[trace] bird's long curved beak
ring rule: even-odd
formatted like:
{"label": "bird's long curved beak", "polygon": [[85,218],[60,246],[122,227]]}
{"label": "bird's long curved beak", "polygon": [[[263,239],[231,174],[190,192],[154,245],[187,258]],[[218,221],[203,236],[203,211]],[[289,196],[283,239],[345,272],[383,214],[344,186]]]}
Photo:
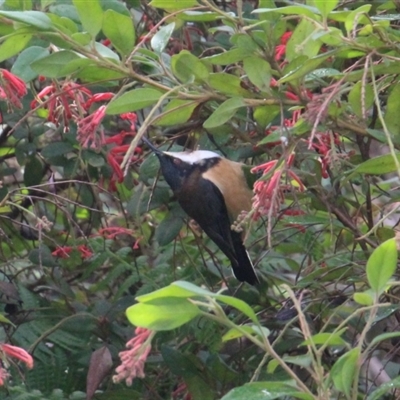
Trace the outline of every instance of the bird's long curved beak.
{"label": "bird's long curved beak", "polygon": [[164,153],[156,147],[144,136],[141,137],[142,141],[157,155],[163,155]]}

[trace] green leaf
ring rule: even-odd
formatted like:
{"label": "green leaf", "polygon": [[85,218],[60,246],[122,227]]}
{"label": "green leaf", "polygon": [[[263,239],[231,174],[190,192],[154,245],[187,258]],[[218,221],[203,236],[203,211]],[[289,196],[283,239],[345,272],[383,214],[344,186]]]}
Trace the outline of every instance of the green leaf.
{"label": "green leaf", "polygon": [[386,111],[384,117],[385,122],[389,131],[393,135],[400,136],[400,111],[399,113],[400,107],[400,84],[396,83],[390,92],[387,102]]}
{"label": "green leaf", "polygon": [[29,82],[37,77],[40,74],[31,68],[30,64],[37,60],[45,57],[49,55],[49,51],[45,48],[37,46],[30,46],[19,54],[11,69],[12,72],[17,75],[26,82]]}
{"label": "green leaf", "polygon": [[245,332],[249,334],[254,335],[255,332],[251,326],[243,325],[244,326],[240,326],[240,330],[236,328],[232,328],[226,332],[223,336],[221,341],[226,342],[230,340],[234,340],[243,337]]}
{"label": "green leaf", "polygon": [[360,350],[358,348],[354,348],[340,357],[335,363],[330,371],[330,375],[337,390],[344,392],[346,396],[350,396],[350,392],[357,369],[357,365],[360,354]]}
{"label": "green leaf", "polygon": [[367,128],[367,132],[375,139],[381,142],[382,143],[387,143],[387,139],[388,140],[386,135],[383,131],[375,129],[371,129]]}
{"label": "green leaf", "polygon": [[0,15],[10,19],[14,21],[20,22],[41,29],[46,30],[51,28],[52,24],[50,19],[45,13],[37,11],[25,11],[21,12],[15,11],[0,11]]}
{"label": "green leaf", "polygon": [[400,336],[400,332],[387,332],[389,333],[384,333],[374,337],[370,344],[371,347],[374,346],[380,342],[383,341],[390,339],[399,337]]}
{"label": "green leaf", "polygon": [[247,33],[235,33],[231,38],[230,40],[232,44],[239,48],[252,53],[257,51],[260,50],[256,40],[251,36]]}
{"label": "green leaf", "polygon": [[7,319],[3,313],[0,313],[0,323],[5,323],[9,324],[14,325],[8,318]]}
{"label": "green leaf", "polygon": [[286,15],[304,15],[308,17],[313,20],[317,19],[319,14],[319,10],[317,8],[306,5],[302,5],[298,4],[300,5],[282,7],[274,8],[262,8],[254,10],[253,9],[253,13],[278,13]]}
{"label": "green leaf", "polygon": [[251,56],[253,52],[251,49],[238,48],[234,48],[225,52],[215,55],[203,58],[202,60],[205,62],[208,62],[214,65],[227,65],[236,63],[242,61],[247,57]]}
{"label": "green leaf", "polygon": [[136,304],[128,308],[126,312],[128,319],[133,325],[157,331],[172,330],[188,322],[200,314],[199,308],[186,299],[177,297],[168,297],[166,298],[156,299],[149,302]]}
{"label": "green leaf", "polygon": [[170,11],[176,11],[197,6],[199,6],[199,5],[198,1],[194,0],[152,0],[149,4],[150,6],[163,9]]}
{"label": "green leaf", "polygon": [[42,149],[41,154],[46,159],[54,157],[62,156],[66,155],[66,154],[74,151],[74,147],[69,143],[67,142],[63,142],[59,141],[61,142],[54,142],[49,144],[45,147]]}
{"label": "green leaf", "polygon": [[181,124],[189,120],[192,115],[194,110],[200,104],[196,101],[191,101],[176,99],[172,99],[162,111],[162,113],[157,120],[154,125],[157,126],[170,126],[174,125]]}
{"label": "green leaf", "polygon": [[135,42],[135,32],[133,22],[131,18],[127,16],[114,11],[115,10],[108,9],[104,14],[102,28],[103,32],[122,56],[128,56],[132,50],[134,46]]}
{"label": "green leaf", "polygon": [[28,187],[34,186],[40,184],[43,176],[43,166],[41,161],[36,157],[32,157],[26,164],[25,166],[24,173],[24,184]]}
{"label": "green leaf", "polygon": [[181,281],[176,281],[170,285],[145,295],[140,296],[136,297],[136,300],[141,303],[145,303],[150,302],[157,299],[161,299],[171,297],[173,298],[178,297],[187,298],[199,296],[208,296],[213,295],[213,293],[205,289],[197,287],[196,285],[187,282]]}
{"label": "green leaf", "polygon": [[56,260],[52,255],[50,249],[45,245],[41,244],[38,248],[32,249],[29,253],[29,261],[36,265],[47,267],[53,267],[57,265]]}
{"label": "green leaf", "polygon": [[266,61],[258,57],[248,57],[244,59],[243,67],[249,79],[256,87],[262,91],[266,92],[270,92],[271,69],[270,64]]}
{"label": "green leaf", "polygon": [[319,52],[322,42],[317,39],[311,40],[311,38],[317,30],[315,24],[311,21],[303,19],[298,25],[294,31],[287,44],[286,49],[286,58],[290,61],[301,55],[305,55],[309,58],[315,57]]}
{"label": "green leaf", "polygon": [[209,75],[208,82],[209,86],[216,90],[220,92],[228,95],[235,96],[252,97],[252,94],[248,91],[242,88],[242,82],[240,78],[234,75],[226,73],[213,73]]}
{"label": "green leaf", "polygon": [[204,400],[214,400],[215,398],[212,387],[210,387],[209,383],[204,381],[204,373],[207,368],[200,359],[191,354],[184,354],[170,347],[162,346],[161,351],[162,356],[165,363],[171,372],[177,376],[182,377],[193,400],[199,399]]}
{"label": "green leaf", "polygon": [[161,354],[166,364],[172,373],[181,377],[185,377],[198,374],[200,372],[197,368],[197,365],[194,364],[193,359],[191,354],[186,355],[177,350],[165,345],[161,346]]}
{"label": "green leaf", "polygon": [[230,296],[222,295],[215,295],[215,298],[220,301],[233,307],[240,311],[249,318],[256,324],[258,324],[259,323],[256,315],[253,310],[247,303],[242,300]]}
{"label": "green leaf", "polygon": [[211,386],[210,388],[209,380],[205,381],[206,378],[204,378],[198,374],[199,375],[191,375],[184,377],[184,381],[193,400],[215,400],[215,392]]}
{"label": "green leaf", "polygon": [[86,58],[78,58],[69,62],[64,66],[60,69],[59,73],[62,77],[63,76],[74,74],[78,74],[84,70],[86,68],[92,66],[96,65],[94,61]]}
{"label": "green leaf", "polygon": [[338,0],[314,0],[314,3],[322,15],[324,19],[326,19],[330,12],[334,10],[338,3]]}
{"label": "green leaf", "polygon": [[74,52],[66,50],[53,53],[46,57],[41,58],[35,61],[30,65],[33,70],[39,74],[51,78],[57,78],[63,76],[62,70],[67,66],[69,62],[81,58]]}
{"label": "green leaf", "polygon": [[100,0],[90,0],[90,9],[88,9],[88,4],[87,0],[73,0],[73,3],[77,10],[79,17],[84,28],[94,39],[98,33],[99,33],[102,27],[103,19],[103,11],[100,4]]}
{"label": "green leaf", "polygon": [[222,18],[223,17],[219,14],[214,12],[205,11],[207,12],[197,11],[185,11],[178,14],[177,17],[178,18],[185,21],[202,22],[208,22],[217,20]]}
{"label": "green leaf", "polygon": [[[363,118],[362,105],[364,104],[366,113],[368,112],[369,108],[373,106],[374,102],[374,92],[371,84],[367,84],[363,85],[361,81],[355,84],[349,93],[348,98],[351,106],[354,112],[358,117]],[[364,96],[364,98],[361,97]]]}
{"label": "green leaf", "polygon": [[183,225],[183,220],[181,215],[175,215],[172,211],[158,226],[155,233],[155,238],[157,242],[158,242],[160,246],[164,246],[170,243],[176,238],[180,231]]}
{"label": "green leaf", "polygon": [[190,82],[194,79],[194,80],[199,81],[204,81],[208,78],[209,74],[208,68],[195,56],[189,52],[183,49],[179,54],[172,56],[171,61],[171,68],[175,76],[183,83]]}
{"label": "green leaf", "polygon": [[267,105],[263,106],[259,106],[254,108],[254,112],[253,114],[254,118],[261,129],[266,129],[269,124],[280,114],[281,108],[279,105]]}
{"label": "green leaf", "polygon": [[12,36],[6,39],[0,46],[0,63],[7,59],[14,56],[18,53],[25,49],[28,44],[32,38],[32,34],[17,34],[19,35]]}
{"label": "green leaf", "polygon": [[258,320],[252,308],[246,303],[242,300],[229,296],[214,293],[199,287],[191,283],[183,281],[176,281],[171,285],[177,286],[194,294],[195,295],[209,297],[213,297],[220,301],[233,307],[240,311],[252,320],[256,324],[258,324]]}
{"label": "green leaf", "polygon": [[[219,301],[231,306],[240,311],[249,318],[256,324],[258,324],[258,320],[252,308],[242,300],[229,296],[218,294],[197,286],[191,283],[183,281],[177,281],[166,287],[145,295],[137,297],[136,300],[142,303],[146,302],[150,302],[157,299],[161,299],[171,297],[181,297],[185,298],[196,297],[213,297]],[[250,329],[254,332],[254,328]]]}
{"label": "green leaf", "polygon": [[345,27],[348,34],[351,34],[356,25],[362,23],[369,23],[369,19],[364,16],[363,14],[367,14],[370,10],[372,6],[372,4],[366,4],[352,11],[346,18],[345,23]]}
{"label": "green leaf", "polygon": [[243,99],[239,97],[234,97],[227,100],[220,105],[209,117],[203,124],[203,127],[206,129],[214,128],[222,125],[233,117],[236,113],[238,109],[246,105]]}
{"label": "green leaf", "polygon": [[324,54],[317,56],[306,61],[299,67],[291,71],[281,78],[278,82],[283,83],[295,80],[296,79],[303,78],[305,75],[314,70],[328,58],[332,56],[332,54],[324,53]]}
{"label": "green leaf", "polygon": [[396,269],[397,263],[397,252],[396,239],[392,238],[384,242],[373,251],[367,262],[366,270],[368,282],[372,290],[379,296],[385,288]]}
{"label": "green leaf", "polygon": [[89,33],[85,32],[79,32],[72,34],[72,39],[77,43],[83,46],[87,46],[90,45],[92,39]]}
{"label": "green leaf", "polygon": [[326,332],[318,333],[314,335],[309,339],[305,341],[302,342],[301,345],[308,345],[313,343],[313,344],[317,345],[338,346],[342,346],[346,344],[346,343],[341,337],[347,329],[348,328],[344,328],[340,330],[340,331],[332,333]]}
{"label": "green leaf", "polygon": [[140,110],[146,107],[150,106],[154,104],[159,100],[163,93],[155,89],[147,88],[139,88],[125,93],[108,104],[106,112],[109,115],[119,114],[129,112]]}
{"label": "green leaf", "polygon": [[[64,33],[69,36],[73,34],[78,32],[78,28],[76,23],[71,19],[65,16],[59,16],[53,13],[54,14],[47,14],[48,16],[51,20],[54,27],[58,29]],[[75,8],[72,5],[70,6],[75,12]],[[75,19],[78,19],[76,12],[75,13]]]}
{"label": "green leaf", "polygon": [[[385,154],[387,155],[378,156],[368,160],[358,165],[351,173],[348,178],[349,179],[356,174],[363,174],[378,175],[385,174],[396,171],[396,164],[391,154]],[[400,162],[400,155],[398,152],[396,155],[397,160]]]}
{"label": "green leaf", "polygon": [[99,168],[105,165],[105,160],[103,156],[91,150],[83,150],[81,154],[82,154],[82,160],[87,162],[90,165],[96,168]]}
{"label": "green leaf", "polygon": [[363,306],[369,306],[373,305],[374,301],[374,297],[372,292],[371,294],[370,291],[364,291],[366,292],[359,293],[355,293],[353,296],[354,300],[359,304]]}
{"label": "green leaf", "polygon": [[258,400],[270,400],[288,398],[294,398],[306,400],[314,400],[313,396],[302,392],[297,389],[292,382],[282,381],[276,382],[270,381],[248,383],[242,386],[233,389],[220,399],[223,400],[241,400],[245,399]]}
{"label": "green leaf", "polygon": [[153,36],[150,42],[151,46],[155,52],[159,55],[163,52],[168,44],[172,34],[175,28],[175,22],[173,22],[169,24],[160,28],[157,33]]}
{"label": "green leaf", "polygon": [[282,143],[281,138],[282,138],[282,134],[283,132],[279,130],[275,131],[273,131],[273,132],[269,134],[256,144],[258,146],[271,143]]}
{"label": "green leaf", "polygon": [[384,383],[381,383],[377,389],[368,395],[367,399],[365,400],[381,400],[385,398],[385,394],[392,392],[396,388],[400,388],[400,377],[399,377],[394,378],[394,379]]}
{"label": "green leaf", "polygon": [[105,67],[100,67],[95,64],[84,67],[81,71],[77,71],[75,77],[82,80],[84,82],[93,82],[106,81],[109,86],[113,85],[117,86],[118,82],[114,83],[110,81],[116,80],[120,80],[126,78],[125,74],[121,72],[115,71],[109,68]]}
{"label": "green leaf", "polygon": [[108,47],[99,42],[95,42],[94,45],[95,49],[102,57],[117,61],[121,60],[120,59],[117,53],[116,53]]}

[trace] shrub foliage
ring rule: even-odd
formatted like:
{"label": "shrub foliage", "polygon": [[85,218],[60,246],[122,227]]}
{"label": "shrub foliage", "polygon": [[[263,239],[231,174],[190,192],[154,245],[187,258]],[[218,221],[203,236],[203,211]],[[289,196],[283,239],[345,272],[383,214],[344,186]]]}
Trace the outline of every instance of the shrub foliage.
{"label": "shrub foliage", "polygon": [[[373,2],[329,0],[283,1],[139,0],[3,1],[0,7],[0,243],[1,341],[29,351],[35,362],[30,371],[1,349],[0,381],[2,398],[17,399],[272,399],[373,399],[398,398],[399,305],[396,276],[400,164],[400,7],[398,1]],[[246,230],[246,244],[261,282],[254,287],[237,283],[222,252],[184,215],[159,172],[158,161],[141,141],[143,134],[163,150],[209,149],[254,168],[253,209],[239,222]],[[129,339],[134,356],[121,364],[119,356]],[[136,370],[113,381],[129,361]]]}

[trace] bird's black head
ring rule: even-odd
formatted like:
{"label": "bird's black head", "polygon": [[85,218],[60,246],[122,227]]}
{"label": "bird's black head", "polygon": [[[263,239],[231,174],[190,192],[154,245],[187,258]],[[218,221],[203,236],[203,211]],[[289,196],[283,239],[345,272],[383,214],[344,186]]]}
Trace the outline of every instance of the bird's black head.
{"label": "bird's black head", "polygon": [[161,151],[150,143],[147,139],[143,138],[146,144],[154,151],[160,162],[162,173],[166,181],[173,191],[175,192],[180,189],[187,178],[195,171],[204,172],[213,165],[220,159],[219,155],[210,151],[204,151],[200,150],[191,152],[165,152]]}

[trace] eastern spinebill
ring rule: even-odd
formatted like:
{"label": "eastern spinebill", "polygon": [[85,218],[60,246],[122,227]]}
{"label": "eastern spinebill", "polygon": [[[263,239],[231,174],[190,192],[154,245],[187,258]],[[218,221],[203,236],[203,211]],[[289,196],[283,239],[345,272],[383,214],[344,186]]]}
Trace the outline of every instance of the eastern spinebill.
{"label": "eastern spinebill", "polygon": [[177,152],[162,152],[146,139],[142,139],[150,147],[159,159],[162,173],[166,181],[171,188],[179,203],[188,216],[195,220],[204,231],[230,260],[235,277],[242,282],[247,282],[253,285],[259,282],[252,263],[244,246],[241,233],[231,229],[231,225],[242,211],[250,211],[252,203],[252,192],[248,185],[243,169],[244,164],[228,160],[213,152],[204,150]]}

